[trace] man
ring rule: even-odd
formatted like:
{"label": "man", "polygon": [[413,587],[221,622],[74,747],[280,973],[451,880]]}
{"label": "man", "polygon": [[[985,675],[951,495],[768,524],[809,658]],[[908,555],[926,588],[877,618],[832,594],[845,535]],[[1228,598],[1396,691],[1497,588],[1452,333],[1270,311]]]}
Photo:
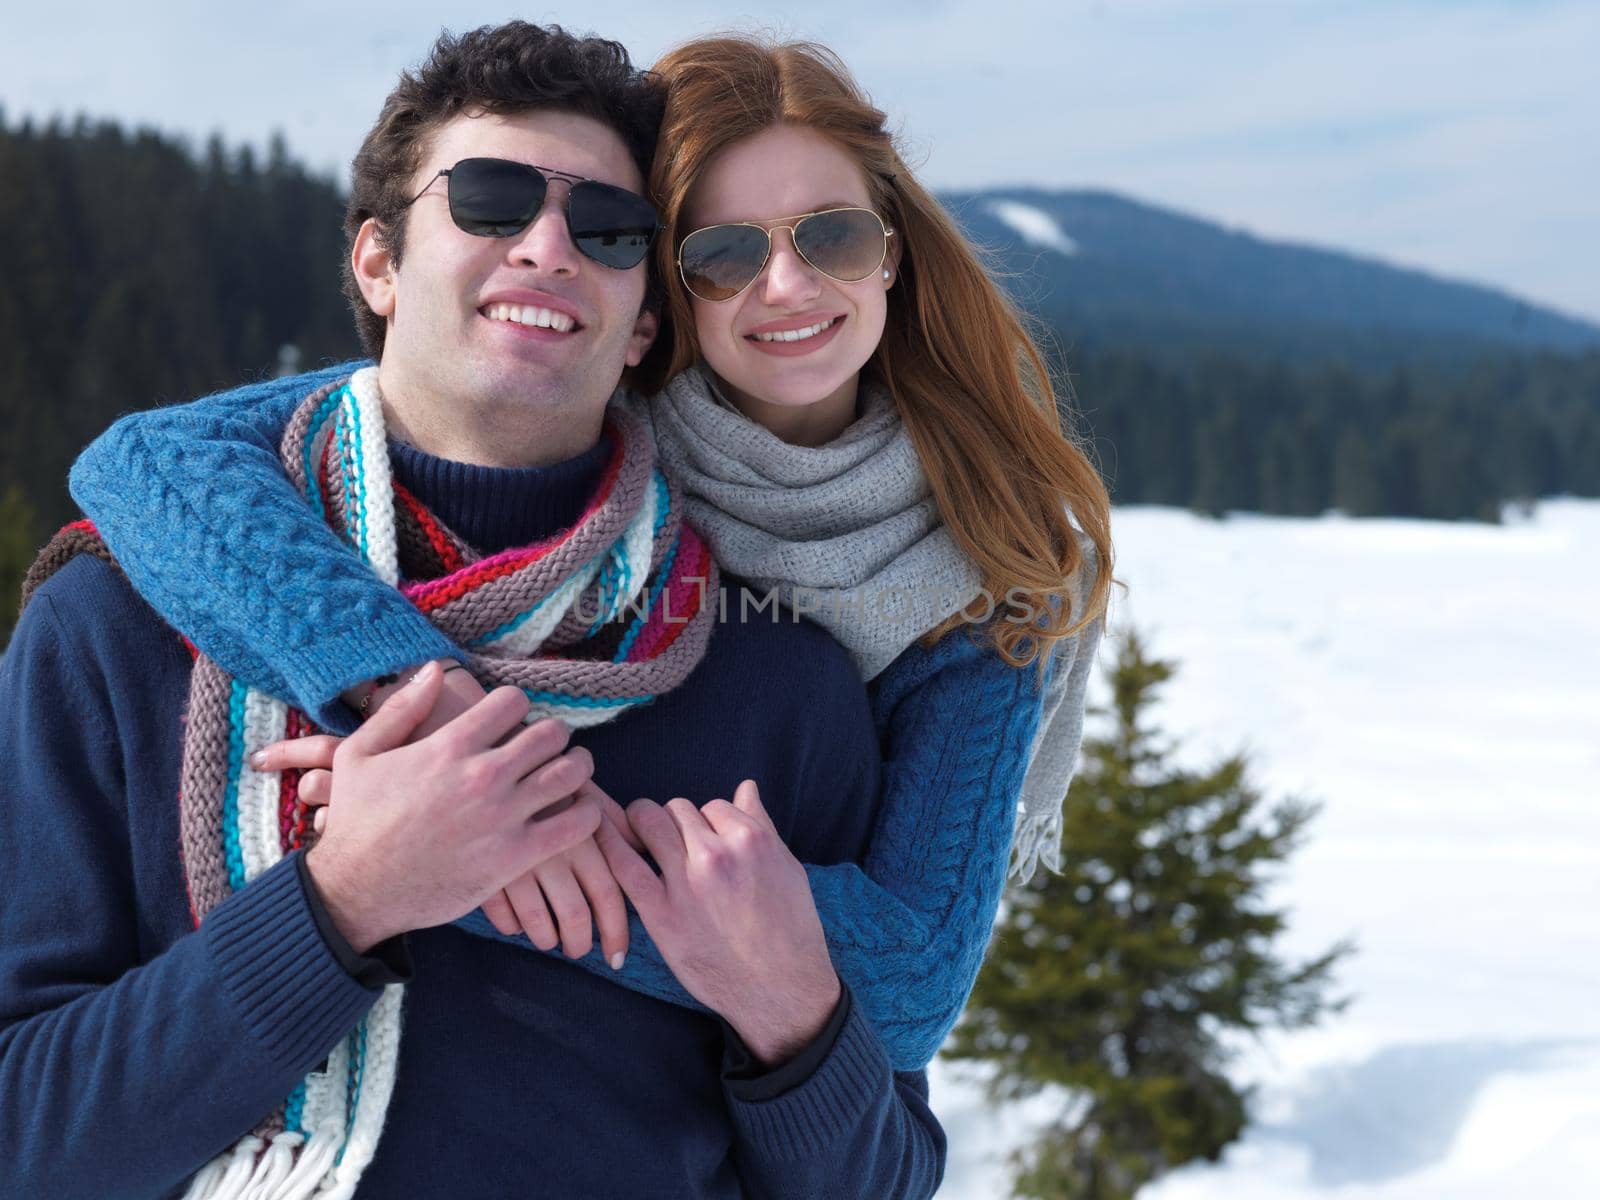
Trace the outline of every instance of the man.
{"label": "man", "polygon": [[[528,689],[502,686],[462,713],[466,674],[436,661],[362,699],[369,718],[340,748],[323,838],[252,872],[278,827],[205,841],[248,805],[251,714],[278,711],[264,694],[191,650],[137,595],[81,529],[42,568],[0,673],[0,1195],[11,1197],[354,1194],[364,1196],[928,1196],[938,1184],[945,1146],[920,1075],[896,1075],[832,969],[799,861],[843,861],[861,853],[873,823],[879,754],[862,686],[846,654],[812,625],[722,623],[653,702],[573,734],[556,721],[525,722]],[[379,366],[341,389],[332,372],[300,380],[310,421],[334,400],[388,429],[395,494],[412,498],[413,534],[438,517],[476,552],[555,544],[587,522],[629,462],[601,426],[620,372],[647,350],[655,331],[645,263],[597,260],[575,232],[592,215],[572,189],[624,206],[641,191],[658,99],[615,46],[519,23],[449,39],[395,92],[357,161],[357,174],[390,156],[397,215],[360,221],[349,262]],[[547,862],[596,838],[682,984],[717,1013],[716,1019],[625,990],[569,963],[449,926]],[[546,180],[543,202],[528,220],[485,237],[452,202],[451,176],[486,158],[526,184],[531,166]],[[306,476],[333,509],[367,512],[361,493],[339,495],[327,472],[381,459],[383,443],[353,439]],[[743,778],[734,802],[638,804],[620,824],[597,794],[716,796]],[[262,581],[239,580],[240,597],[295,561],[294,546],[272,546],[270,510],[262,508]],[[629,823],[662,870],[659,880],[623,839]],[[201,733],[215,717],[226,734],[211,762]],[[236,881],[206,900],[212,876]]]}

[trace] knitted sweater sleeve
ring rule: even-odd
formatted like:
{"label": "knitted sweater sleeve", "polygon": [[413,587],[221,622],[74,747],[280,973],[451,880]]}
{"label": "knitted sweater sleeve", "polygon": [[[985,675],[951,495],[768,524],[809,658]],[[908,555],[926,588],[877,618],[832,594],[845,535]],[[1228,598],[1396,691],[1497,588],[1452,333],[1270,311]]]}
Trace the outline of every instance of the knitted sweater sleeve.
{"label": "knitted sweater sleeve", "polygon": [[[930,1062],[959,1017],[981,967],[1004,884],[1019,795],[1041,714],[1041,686],[1037,670],[1012,668],[986,647],[957,631],[930,649],[912,646],[880,678],[873,709],[884,743],[882,798],[873,839],[863,864],[807,868],[836,967],[851,984],[898,1070],[916,1069]],[[1076,640],[1060,649],[1049,672],[1069,671],[1079,651]]]}
{"label": "knitted sweater sleeve", "polygon": [[325,728],[349,733],[355,718],[338,696],[360,682],[460,651],[398,592],[383,585],[312,511],[284,480],[278,453],[280,436],[298,404],[312,391],[362,365],[353,363],[219,393],[193,403],[124,416],[84,451],[70,473],[71,494],[96,526],[141,596],[225,670],[309,712]]}
{"label": "knitted sweater sleeve", "polygon": [[361,1017],[378,995],[348,976],[318,931],[293,857],[283,860],[209,913],[199,928],[166,946],[140,918],[128,784],[154,732],[137,724],[151,654],[176,647],[169,630],[130,618],[131,607],[98,562],[79,559],[45,584],[24,611],[0,665],[0,1051],[0,1195],[78,1198],[167,1194],[271,1111]]}
{"label": "knitted sweater sleeve", "polygon": [[824,1196],[831,1200],[924,1200],[938,1190],[945,1168],[949,1140],[930,1107],[926,1071],[893,1072],[878,1038],[845,988],[844,1002],[849,1010],[828,1052],[804,1081],[769,1095],[751,1096],[725,1076],[724,1090],[735,1133],[733,1159],[747,1195],[772,1200],[804,1200]]}

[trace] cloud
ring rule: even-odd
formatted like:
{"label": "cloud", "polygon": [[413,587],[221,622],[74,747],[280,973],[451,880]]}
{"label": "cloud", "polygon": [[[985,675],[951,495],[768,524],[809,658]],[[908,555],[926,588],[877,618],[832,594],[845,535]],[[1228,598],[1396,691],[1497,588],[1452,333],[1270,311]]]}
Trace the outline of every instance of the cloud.
{"label": "cloud", "polygon": [[[1590,59],[1600,39],[1600,8],[1574,5],[1118,4],[1095,17],[1074,6],[1042,16],[1015,36],[1032,11],[1027,5],[968,3],[951,20],[933,24],[915,52],[931,66],[914,78],[907,47],[895,47],[869,76],[910,80],[894,100],[916,128],[940,130],[927,141],[927,175],[949,185],[974,186],[1001,181],[1104,185],[1273,236],[1312,241],[1501,285],[1581,313],[1600,317],[1600,243],[1589,199],[1600,189],[1600,85]],[[957,68],[961,62],[999,64],[997,79]]]}

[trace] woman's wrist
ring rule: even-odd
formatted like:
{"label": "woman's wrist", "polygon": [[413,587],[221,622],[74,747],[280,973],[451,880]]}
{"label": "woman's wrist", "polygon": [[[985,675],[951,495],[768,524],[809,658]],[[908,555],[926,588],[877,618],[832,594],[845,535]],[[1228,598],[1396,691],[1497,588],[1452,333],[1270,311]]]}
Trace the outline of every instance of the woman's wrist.
{"label": "woman's wrist", "polygon": [[[340,694],[345,703],[355,710],[362,721],[367,720],[393,694],[406,684],[424,664],[418,664],[401,672],[385,674],[357,685]],[[465,665],[454,659],[436,659],[446,673],[455,670],[466,670]]]}
{"label": "woman's wrist", "polygon": [[374,702],[381,692],[385,699],[399,682],[401,677],[399,673],[388,673],[368,682],[361,690],[360,700],[356,707],[360,719],[364,721],[375,711]]}

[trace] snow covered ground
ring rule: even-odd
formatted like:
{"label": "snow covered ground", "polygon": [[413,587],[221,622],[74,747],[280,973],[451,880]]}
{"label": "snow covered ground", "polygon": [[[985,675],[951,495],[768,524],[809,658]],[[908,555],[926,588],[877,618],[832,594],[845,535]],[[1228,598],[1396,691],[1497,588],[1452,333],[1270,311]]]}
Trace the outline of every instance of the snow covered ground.
{"label": "snow covered ground", "polygon": [[[1147,1189],[1143,1200],[1562,1200],[1600,1196],[1600,523],[1600,501],[1557,500],[1494,527],[1395,520],[1294,519],[1239,515],[1217,523],[1171,509],[1127,508],[1116,511],[1117,574],[1130,588],[1114,602],[1113,627],[1136,624],[1157,654],[1180,661],[1157,716],[1197,763],[1245,746],[1269,797],[1295,792],[1325,805],[1275,895],[1293,914],[1286,950],[1305,958],[1349,934],[1359,945],[1338,979],[1352,1006],[1317,1029],[1243,1044],[1235,1074],[1259,1085],[1253,1128],[1219,1165],[1188,1168]],[[1003,1156],[1051,1104],[989,1112],[967,1069],[939,1062],[932,1069],[933,1102],[952,1139],[945,1200],[989,1200],[1007,1195]]]}

